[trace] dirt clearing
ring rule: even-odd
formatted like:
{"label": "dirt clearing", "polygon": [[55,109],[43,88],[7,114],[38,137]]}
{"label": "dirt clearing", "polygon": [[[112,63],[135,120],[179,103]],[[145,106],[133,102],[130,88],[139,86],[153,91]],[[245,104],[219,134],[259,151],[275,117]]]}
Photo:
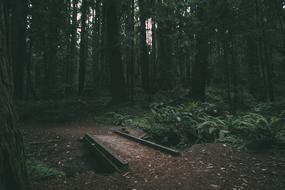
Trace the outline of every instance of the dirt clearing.
{"label": "dirt clearing", "polygon": [[[233,190],[254,189],[274,190],[285,189],[285,156],[284,152],[256,153],[248,153],[240,152],[228,145],[222,144],[203,144],[195,145],[187,149],[183,150],[181,156],[173,156],[165,154],[129,140],[112,133],[112,129],[117,129],[117,127],[99,125],[93,122],[82,122],[78,123],[52,124],[32,124],[23,126],[24,138],[26,143],[33,144],[35,150],[34,155],[39,160],[66,173],[66,177],[57,179],[50,179],[32,182],[33,190],[90,190],[94,189],[99,190],[111,189],[126,190],[143,190],[188,189],[198,190],[229,189]],[[80,140],[86,132],[96,136],[107,146],[115,152],[121,157],[129,162],[129,170],[124,172],[118,173],[104,174],[99,172],[88,164],[89,159]]]}

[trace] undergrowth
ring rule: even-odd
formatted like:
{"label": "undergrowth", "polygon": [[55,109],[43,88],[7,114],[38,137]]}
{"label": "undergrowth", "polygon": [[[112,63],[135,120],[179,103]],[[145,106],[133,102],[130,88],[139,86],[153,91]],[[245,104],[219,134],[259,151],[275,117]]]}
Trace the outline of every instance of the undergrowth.
{"label": "undergrowth", "polygon": [[125,103],[117,105],[108,104],[109,96],[92,100],[84,99],[70,99],[59,101],[34,102],[33,104],[27,103],[18,104],[18,109],[20,114],[20,118],[28,120],[45,121],[69,121],[78,120],[95,116],[95,120],[100,123],[109,124],[139,128],[146,132],[150,139],[161,144],[172,146],[186,146],[198,143],[218,142],[229,143],[241,148],[248,149],[260,149],[275,146],[285,145],[285,101],[281,101],[274,103],[259,103],[248,94],[244,95],[243,101],[239,105],[241,109],[234,113],[229,112],[229,105],[219,91],[213,88],[207,90],[207,103],[200,103],[191,101],[186,98],[180,98],[186,96],[187,91],[175,91],[168,93],[162,93],[152,96],[151,104],[143,98],[135,103]]}
{"label": "undergrowth", "polygon": [[152,140],[165,145],[174,146],[187,146],[192,144],[216,142],[229,143],[239,148],[256,150],[270,147],[283,145],[285,142],[285,110],[279,109],[273,113],[272,109],[272,105],[256,105],[251,110],[239,112],[235,114],[231,114],[219,105],[211,103],[185,102],[180,103],[153,103],[145,110],[135,114],[124,112],[108,112],[98,117],[101,121],[110,122],[116,125],[129,126],[139,128],[143,130],[149,135]]}

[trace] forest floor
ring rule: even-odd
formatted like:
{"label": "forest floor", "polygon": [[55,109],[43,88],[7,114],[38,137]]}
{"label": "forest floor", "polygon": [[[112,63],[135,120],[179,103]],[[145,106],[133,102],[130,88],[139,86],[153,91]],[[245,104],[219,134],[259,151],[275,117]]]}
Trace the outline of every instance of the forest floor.
{"label": "forest floor", "polygon": [[[285,153],[281,151],[274,151],[259,153],[255,153],[241,152],[227,144],[198,144],[180,151],[183,153],[176,157],[171,156],[141,145],[123,138],[112,133],[111,130],[119,127],[112,126],[100,125],[92,121],[85,121],[82,122],[48,123],[44,124],[36,123],[23,124],[24,141],[32,147],[34,156],[38,160],[52,167],[65,172],[65,177],[54,178],[42,180],[32,180],[32,187],[33,190],[102,190],[114,189],[123,190],[157,190],[177,189],[210,190],[220,189],[231,190],[240,190],[247,189],[252,190],[265,189],[263,190],[285,189]],[[129,162],[129,167],[128,171],[111,173],[104,173],[101,168],[90,164],[90,158],[87,156],[80,139],[86,133],[97,135],[106,144],[123,158]],[[139,131],[136,135],[140,135]]]}

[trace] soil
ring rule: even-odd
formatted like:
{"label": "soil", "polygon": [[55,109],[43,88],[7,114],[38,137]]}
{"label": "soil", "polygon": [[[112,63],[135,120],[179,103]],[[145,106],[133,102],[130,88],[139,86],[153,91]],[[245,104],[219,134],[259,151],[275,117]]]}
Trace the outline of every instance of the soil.
{"label": "soil", "polygon": [[[65,172],[66,176],[61,178],[32,181],[32,190],[114,190],[170,190],[174,189],[189,190],[214,190],[218,189],[225,190],[280,190],[285,189],[285,155],[284,151],[267,152],[259,153],[248,153],[239,151],[229,145],[223,144],[199,144],[183,150],[181,156],[171,156],[134,142],[112,133],[112,129],[118,129],[114,126],[110,126],[100,125],[91,121],[74,123],[42,124],[26,124],[22,126],[25,142],[29,144],[33,147],[33,155],[39,160],[53,167]],[[86,132],[96,136],[107,146],[115,152],[122,158],[129,162],[129,167],[128,171],[110,173],[106,173],[100,167],[100,163],[93,162],[80,140]],[[132,130],[131,133],[139,136],[144,134],[139,131]]]}

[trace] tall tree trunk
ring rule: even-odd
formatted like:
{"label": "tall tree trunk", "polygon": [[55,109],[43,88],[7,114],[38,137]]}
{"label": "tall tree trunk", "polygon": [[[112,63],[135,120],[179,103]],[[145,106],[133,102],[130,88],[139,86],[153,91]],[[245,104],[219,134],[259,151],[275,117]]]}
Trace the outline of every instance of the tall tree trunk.
{"label": "tall tree trunk", "polygon": [[249,36],[247,40],[247,47],[248,73],[248,83],[249,91],[255,98],[259,98],[260,92],[260,88],[259,82],[261,81],[259,72],[259,68],[258,49],[258,45],[254,36]]}
{"label": "tall tree trunk", "polygon": [[[151,93],[154,93],[156,89],[155,90],[157,83],[157,37],[156,22],[156,18],[154,14],[152,17],[152,43],[151,60],[152,64],[151,65],[151,71],[150,78],[151,82],[150,85]],[[156,5],[156,1],[153,2],[153,7],[157,6]],[[154,12],[156,12],[155,10]]]}
{"label": "tall tree trunk", "polygon": [[[31,16],[28,20],[29,26],[29,27],[27,30],[27,40],[28,38],[27,47],[27,56],[26,75],[26,84],[25,97],[28,101],[30,99],[30,95],[32,95],[32,98],[36,100],[37,96],[34,88],[32,76],[33,64],[33,38],[34,36],[32,34],[34,30],[34,25],[32,17],[34,16]],[[28,8],[28,13],[29,11],[31,15],[33,15],[33,10],[32,8]],[[33,3],[32,1],[28,2],[28,3],[32,4]]]}
{"label": "tall tree trunk", "polygon": [[12,93],[13,87],[11,79],[11,70],[8,58],[8,40],[7,27],[7,16],[8,18],[7,1],[2,0],[0,3],[0,70],[0,135],[0,190],[28,190],[29,186],[26,169],[26,165],[24,151],[23,140],[20,132],[16,129],[15,124],[15,113],[14,111]]}
{"label": "tall tree trunk", "polygon": [[67,80],[68,88],[66,92],[67,93],[69,94],[73,92],[74,81],[75,75],[75,69],[77,61],[77,57],[76,53],[77,47],[76,48],[77,40],[77,30],[78,22],[77,24],[78,7],[77,9],[78,0],[72,0],[72,8],[73,6],[72,15],[71,34],[70,44],[69,53],[70,53],[69,56],[68,71],[67,69],[68,75]]}
{"label": "tall tree trunk", "polygon": [[147,21],[146,12],[146,4],[145,0],[138,0],[138,3],[140,11],[140,17],[139,15],[140,21],[140,63],[142,70],[142,86],[145,92],[149,93],[150,88],[149,85],[150,76],[149,67],[149,62],[147,46],[146,37],[146,19]]}
{"label": "tall tree trunk", "polygon": [[23,98],[24,86],[24,68],[27,62],[27,58],[26,35],[27,13],[27,4],[26,0],[11,0],[11,13],[12,17],[11,21],[11,46],[12,50],[11,53],[11,57],[13,68],[15,96],[16,99],[21,99]]}
{"label": "tall tree trunk", "polygon": [[68,0],[66,3],[66,15],[65,13],[66,21],[66,26],[67,24],[68,28],[66,31],[66,44],[67,42],[66,50],[66,54],[64,76],[64,81],[65,87],[64,92],[66,97],[70,96],[73,92],[74,76],[74,70],[76,57],[75,53],[76,49],[76,43],[77,23],[77,8],[78,0]]}
{"label": "tall tree trunk", "polygon": [[195,61],[192,66],[191,80],[190,85],[190,96],[193,100],[204,101],[205,101],[205,95],[206,83],[208,71],[208,57],[209,53],[208,40],[207,34],[206,34],[202,31],[198,34],[196,34],[197,46],[197,50],[196,54]]}
{"label": "tall tree trunk", "polygon": [[26,71],[27,75],[26,84],[26,97],[29,101],[30,95],[30,93],[35,100],[37,98],[36,93],[34,89],[32,77],[32,49],[33,43],[31,37],[29,40],[28,57]]}
{"label": "tall tree trunk", "polygon": [[95,9],[93,12],[93,21],[92,44],[92,55],[93,79],[93,85],[98,88],[100,85],[100,74],[101,76],[100,59],[101,55],[100,50],[100,30],[101,12],[100,8],[101,0],[96,0],[95,5]]}
{"label": "tall tree trunk", "polygon": [[261,74],[262,78],[261,76],[263,86],[262,87],[261,100],[266,101],[267,97],[267,81],[266,76],[267,78],[265,67],[264,61],[265,63],[264,52],[264,45],[262,41],[262,39],[263,38],[259,37],[258,42],[258,53],[259,57],[258,55],[261,70]]}
{"label": "tall tree trunk", "polygon": [[106,19],[106,10],[107,10],[104,2],[105,0],[103,2],[103,6],[101,6],[101,12],[102,14],[101,19],[102,25],[101,23],[100,39],[101,37],[100,44],[101,62],[100,64],[101,68],[100,83],[100,87],[106,85],[106,86],[110,86],[110,64],[108,63],[107,56],[108,52],[107,45],[107,37],[106,30],[107,32]]}
{"label": "tall tree trunk", "polygon": [[157,2],[159,6],[158,11],[159,16],[157,19],[157,28],[158,48],[158,52],[159,74],[160,72],[159,79],[159,85],[162,90],[170,90],[174,87],[175,81],[175,74],[174,76],[175,67],[173,57],[174,59],[173,53],[174,55],[173,48],[173,37],[172,39],[173,31],[173,18],[170,16],[174,14],[173,13],[172,9],[169,4],[162,2],[161,0]]}
{"label": "tall tree trunk", "polygon": [[229,106],[229,107],[231,111],[233,110],[233,106],[232,95],[231,96],[232,91],[231,74],[229,59],[229,44],[227,36],[227,34],[224,34],[223,39],[222,45],[223,47],[223,61],[225,69],[224,68],[226,84],[227,99]]}
{"label": "tall tree trunk", "polygon": [[267,84],[266,89],[267,93],[266,91],[267,100],[272,102],[276,98],[274,97],[273,80],[273,67],[271,57],[271,46],[270,48],[267,42],[266,34],[265,33],[263,38],[264,40],[264,58],[265,56],[264,63],[266,75],[266,80],[267,80],[266,84]]}
{"label": "tall tree trunk", "polygon": [[127,59],[127,89],[128,99],[132,101],[134,101],[134,71],[135,58],[134,51],[134,32],[135,34],[134,28],[135,23],[134,18],[135,20],[134,9],[135,9],[134,4],[134,0],[130,0],[127,21],[127,27],[126,29],[129,35],[128,41],[127,54],[128,52]]}
{"label": "tall tree trunk", "polygon": [[79,95],[82,95],[84,90],[85,85],[86,71],[86,62],[88,53],[87,52],[87,33],[86,28],[87,10],[88,6],[87,5],[87,0],[82,0],[81,13],[81,34],[80,49],[80,53],[79,72],[79,76],[78,81],[79,86],[78,87]]}
{"label": "tall tree trunk", "polygon": [[48,11],[47,15],[49,19],[48,23],[47,24],[47,32],[44,44],[45,44],[44,55],[44,62],[45,66],[44,73],[44,81],[45,81],[43,94],[44,98],[48,99],[53,97],[55,94],[56,85],[57,71],[57,56],[58,42],[60,22],[59,22],[58,18],[61,18],[61,10],[63,7],[63,1],[53,0],[52,0],[48,2]]}
{"label": "tall tree trunk", "polygon": [[109,63],[110,68],[111,90],[112,98],[112,102],[116,103],[121,102],[126,100],[125,83],[124,79],[123,66],[120,47],[120,13],[119,9],[120,5],[120,1],[116,0],[105,0],[104,4],[105,10],[105,26],[106,44],[105,42],[106,48],[106,54],[105,58],[107,63]]}
{"label": "tall tree trunk", "polygon": [[238,74],[237,76],[238,68],[238,64],[236,60],[237,60],[235,56],[236,55],[235,52],[236,54],[234,47],[235,49],[235,43],[234,38],[232,34],[230,34],[231,46],[230,50],[231,58],[231,62],[230,66],[231,70],[231,77],[233,92],[232,111],[235,112],[238,108],[238,89]]}

